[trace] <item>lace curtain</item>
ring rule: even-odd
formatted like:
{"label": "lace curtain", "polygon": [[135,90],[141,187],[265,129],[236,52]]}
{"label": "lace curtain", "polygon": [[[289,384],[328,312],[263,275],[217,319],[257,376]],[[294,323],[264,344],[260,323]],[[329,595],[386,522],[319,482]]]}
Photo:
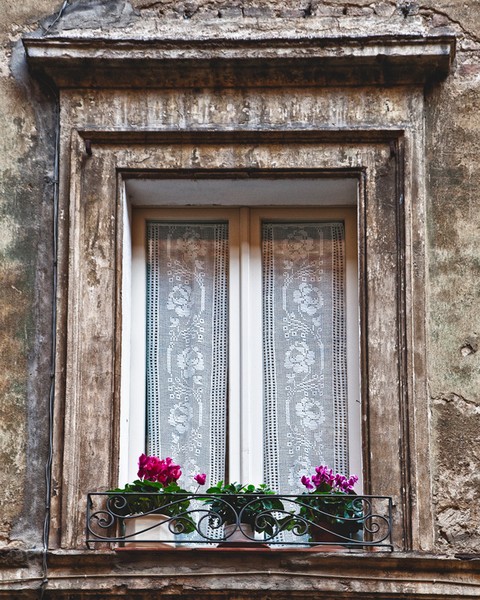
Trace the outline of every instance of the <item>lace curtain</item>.
{"label": "lace curtain", "polygon": [[148,222],[147,230],[147,452],[162,457],[171,456],[182,465],[185,485],[198,472],[207,472],[211,483],[223,478],[225,473],[228,323],[227,273],[228,243],[228,226],[224,223],[210,223],[192,224]]}
{"label": "lace curtain", "polygon": [[[300,477],[322,462],[343,473],[348,473],[348,434],[347,411],[344,223],[265,223],[262,227],[263,292],[263,307],[264,391],[264,482],[282,493],[298,493]],[[228,226],[224,223],[182,223],[148,222],[147,231],[147,451],[158,456],[171,456],[182,465],[186,483],[190,475],[207,471],[211,483],[224,478],[227,434],[228,362]]]}
{"label": "lace curtain", "polygon": [[344,227],[342,222],[334,223],[267,223],[263,225],[263,310],[265,442],[264,447],[264,464],[265,482],[275,489],[285,493],[294,493],[298,491],[301,475],[311,473],[314,465],[327,464],[342,473],[348,473],[348,433],[347,410],[345,287]]}

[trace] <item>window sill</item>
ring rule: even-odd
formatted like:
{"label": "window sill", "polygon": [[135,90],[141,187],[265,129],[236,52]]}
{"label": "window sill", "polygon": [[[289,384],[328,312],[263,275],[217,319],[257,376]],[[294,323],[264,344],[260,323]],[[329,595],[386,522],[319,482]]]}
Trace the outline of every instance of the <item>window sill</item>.
{"label": "window sill", "polygon": [[480,561],[468,561],[411,552],[379,553],[340,553],[320,552],[316,549],[247,550],[243,549],[187,548],[179,549],[120,551],[101,549],[90,551],[57,550],[48,552],[48,598],[64,598],[67,592],[71,599],[88,595],[104,598],[124,598],[126,594],[143,599],[163,596],[201,599],[212,598],[226,600],[235,596],[263,599],[274,591],[276,599],[304,598],[312,594],[317,598],[357,598],[361,596],[379,600],[388,597],[404,597],[406,593],[411,600],[429,597],[458,597],[476,599],[480,598]]}
{"label": "window sill", "polygon": [[112,549],[116,553],[152,553],[171,552],[216,553],[231,552],[242,553],[246,552],[275,553],[319,553],[367,555],[373,553],[380,553],[384,555],[390,555],[391,551],[386,548],[371,547],[363,549],[361,548],[349,548],[332,545],[319,545],[308,547],[272,547],[265,544],[251,544],[251,546],[232,543],[214,547],[159,547],[152,544],[151,546],[142,548],[136,547],[119,547]]}

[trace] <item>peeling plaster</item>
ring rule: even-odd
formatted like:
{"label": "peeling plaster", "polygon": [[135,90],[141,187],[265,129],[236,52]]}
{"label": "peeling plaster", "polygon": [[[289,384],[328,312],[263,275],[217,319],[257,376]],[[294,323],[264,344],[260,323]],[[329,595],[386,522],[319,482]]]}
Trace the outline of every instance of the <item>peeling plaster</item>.
{"label": "peeling plaster", "polygon": [[435,444],[436,466],[434,481],[434,493],[437,509],[437,525],[440,545],[450,552],[455,551],[475,550],[480,542],[480,508],[477,501],[480,496],[480,473],[478,469],[480,458],[480,401],[470,400],[452,392],[433,398],[433,420],[435,427]]}
{"label": "peeling plaster", "polygon": [[0,18],[3,22],[0,55],[2,66],[0,74],[0,213],[0,346],[2,350],[0,358],[0,489],[0,545],[34,547],[41,544],[43,515],[45,510],[44,481],[45,450],[48,431],[45,426],[46,402],[48,396],[51,301],[50,269],[51,265],[51,216],[50,207],[51,190],[45,179],[51,171],[52,109],[36,83],[31,81],[26,66],[22,47],[18,39],[19,35],[34,26],[34,19],[46,10],[52,10],[56,3],[32,2],[30,7],[10,4]]}

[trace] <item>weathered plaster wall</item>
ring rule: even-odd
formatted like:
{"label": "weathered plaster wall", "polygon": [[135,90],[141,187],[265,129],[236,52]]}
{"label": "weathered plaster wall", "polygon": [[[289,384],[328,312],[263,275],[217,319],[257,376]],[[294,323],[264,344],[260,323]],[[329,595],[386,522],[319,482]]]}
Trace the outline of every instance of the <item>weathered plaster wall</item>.
{"label": "weathered plaster wall", "polygon": [[47,413],[49,374],[51,295],[50,275],[51,261],[51,189],[53,145],[53,106],[30,80],[19,41],[24,32],[37,27],[36,22],[41,16],[54,10],[56,3],[51,0],[28,0],[24,2],[3,2],[0,18],[0,304],[0,545],[10,542],[31,547],[41,544],[41,524],[45,505],[43,469],[46,455]]}
{"label": "weathered plaster wall", "polygon": [[[480,419],[479,286],[480,176],[477,166],[480,141],[480,7],[476,0],[408,2],[321,0],[220,1],[132,0],[79,0],[69,2],[58,24],[65,33],[88,27],[116,37],[134,30],[153,36],[157,30],[173,35],[188,35],[194,28],[211,36],[227,30],[241,37],[245,26],[255,33],[285,27],[291,32],[327,33],[339,25],[353,36],[368,25],[387,32],[427,31],[431,33],[456,32],[459,41],[456,63],[448,81],[427,92],[427,161],[429,286],[428,291],[429,372],[434,448],[432,456],[439,550],[451,552],[478,551],[480,532],[480,455]],[[54,133],[54,104],[50,95],[28,76],[19,37],[38,26],[38,20],[59,10],[60,3],[53,0],[24,0],[18,3],[6,2],[1,15],[0,102],[1,143],[0,272],[1,363],[0,368],[0,502],[0,544],[15,541],[31,546],[40,545],[44,496],[44,466],[47,456],[47,425],[49,381],[51,292],[51,222]]]}
{"label": "weathered plaster wall", "polygon": [[[479,350],[480,332],[479,306],[480,296],[480,173],[478,167],[478,155],[480,148],[480,55],[472,43],[473,34],[464,40],[473,46],[471,50],[459,53],[456,69],[451,79],[429,96],[427,113],[429,191],[428,222],[430,272],[430,315],[429,376],[435,446],[434,461],[436,508],[438,522],[439,548],[452,547],[478,549],[480,534],[480,470],[480,356]],[[469,23],[469,29],[480,35],[480,14]]]}

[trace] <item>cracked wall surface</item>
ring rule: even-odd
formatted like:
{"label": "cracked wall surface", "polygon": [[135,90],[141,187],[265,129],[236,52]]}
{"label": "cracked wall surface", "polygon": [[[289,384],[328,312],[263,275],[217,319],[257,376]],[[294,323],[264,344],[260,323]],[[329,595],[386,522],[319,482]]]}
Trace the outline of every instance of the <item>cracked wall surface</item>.
{"label": "cracked wall surface", "polygon": [[478,513],[480,449],[480,401],[479,394],[480,364],[478,346],[480,327],[478,306],[480,301],[479,274],[480,265],[479,246],[480,239],[479,204],[480,175],[477,166],[480,138],[480,124],[478,118],[480,106],[480,67],[478,50],[472,47],[473,42],[471,36],[464,42],[470,49],[459,53],[454,76],[428,97],[427,130],[429,271],[429,382],[432,401],[432,417],[435,509],[438,521],[438,542],[441,549],[478,549],[480,530]]}
{"label": "cracked wall surface", "polygon": [[53,105],[31,80],[27,72],[23,51],[19,40],[22,33],[37,28],[39,19],[56,8],[56,2],[40,0],[33,2],[3,4],[0,19],[0,184],[0,498],[0,546],[7,544],[32,547],[41,546],[41,526],[45,503],[44,468],[46,457],[47,405],[49,379],[52,296],[51,291],[51,182],[53,163]]}
{"label": "cracked wall surface", "polygon": [[52,217],[55,105],[51,91],[28,74],[20,37],[41,27],[50,28],[50,34],[81,35],[96,31],[114,37],[169,35],[173,37],[231,35],[239,38],[284,30],[290,35],[326,35],[335,30],[354,36],[368,29],[380,33],[454,33],[458,38],[457,56],[448,80],[426,91],[427,237],[428,284],[427,289],[428,372],[433,448],[430,456],[434,493],[438,551],[447,553],[478,552],[480,537],[479,495],[480,491],[480,351],[479,287],[480,275],[480,173],[477,162],[480,151],[480,5],[475,0],[415,2],[316,0],[219,1],[131,0],[73,0],[64,4],[50,0],[25,0],[20,3],[6,2],[0,18],[0,150],[0,275],[0,361],[0,544],[33,547],[41,546],[45,496],[44,469],[47,460],[52,294]]}

